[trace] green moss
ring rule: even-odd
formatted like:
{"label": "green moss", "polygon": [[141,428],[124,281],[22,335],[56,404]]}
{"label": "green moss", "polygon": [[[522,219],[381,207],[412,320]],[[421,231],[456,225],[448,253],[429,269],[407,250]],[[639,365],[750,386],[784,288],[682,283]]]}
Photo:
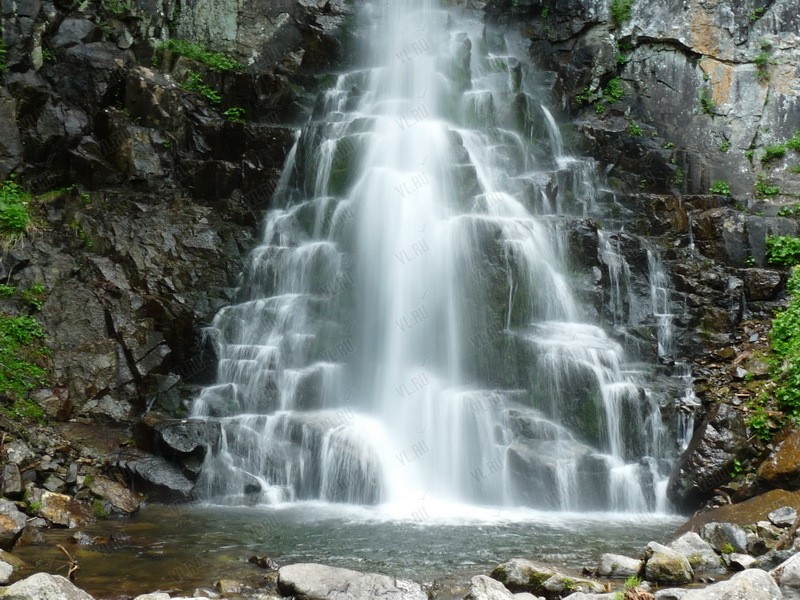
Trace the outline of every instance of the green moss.
{"label": "green moss", "polygon": [[614,24],[618,26],[631,19],[632,15],[632,7],[634,3],[634,0],[611,0],[610,11]]}
{"label": "green moss", "polygon": [[110,516],[106,509],[105,504],[101,499],[95,499],[92,503],[92,513],[96,518],[101,519],[106,519]]}
{"label": "green moss", "polygon": [[727,182],[720,180],[715,180],[710,188],[710,193],[715,194],[729,196],[731,195],[731,190],[729,185]]}
{"label": "green moss", "polygon": [[768,146],[764,148],[764,153],[761,158],[762,163],[768,163],[774,160],[780,159],[785,157],[788,148],[784,145],[774,145],[772,146]]}
{"label": "green moss", "polygon": [[699,99],[701,107],[701,111],[705,114],[713,115],[715,112],[715,106],[709,92],[705,90],[700,92]]}

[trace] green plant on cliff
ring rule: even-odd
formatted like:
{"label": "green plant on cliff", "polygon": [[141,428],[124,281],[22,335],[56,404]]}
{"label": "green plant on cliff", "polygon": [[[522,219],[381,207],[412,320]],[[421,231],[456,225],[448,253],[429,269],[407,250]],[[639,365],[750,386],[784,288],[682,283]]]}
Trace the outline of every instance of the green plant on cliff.
{"label": "green plant on cliff", "polygon": [[754,192],[757,197],[771,197],[780,194],[780,187],[770,184],[768,180],[762,175],[759,175],[754,185]]}
{"label": "green plant on cliff", "polygon": [[624,96],[624,90],[621,79],[617,77],[610,79],[603,91],[603,96],[608,102],[612,103],[621,100]]}
{"label": "green plant on cliff", "polygon": [[728,183],[722,180],[715,180],[709,189],[712,194],[717,194],[727,196],[731,196],[731,191],[730,187]]}
{"label": "green plant on cliff", "polygon": [[766,256],[769,263],[774,265],[783,266],[794,266],[800,264],[800,238],[789,236],[770,236],[766,237]]}
{"label": "green plant on cliff", "polygon": [[166,50],[174,54],[187,57],[200,63],[212,70],[220,72],[242,70],[245,66],[234,59],[224,54],[212,51],[199,44],[179,39],[170,39],[156,48]]}
{"label": "green plant on cliff", "polygon": [[631,136],[635,137],[639,137],[643,135],[643,131],[641,126],[635,122],[631,121],[627,127],[627,133]]}
{"label": "green plant on cliff", "polygon": [[706,90],[702,90],[699,95],[699,99],[701,107],[701,111],[705,114],[713,115],[715,112],[715,106],[709,92]]}
{"label": "green plant on cliff", "polygon": [[631,19],[632,17],[632,7],[634,3],[634,0],[611,0],[610,11],[613,22],[618,26]]}
{"label": "green plant on cliff", "polygon": [[770,56],[767,51],[763,50],[757,55],[756,55],[753,61],[756,66],[757,79],[762,82],[766,82],[770,80],[769,71]]}
{"label": "green plant on cliff", "polygon": [[3,74],[7,69],[7,48],[5,42],[2,40],[0,40],[0,74]]}
{"label": "green plant on cliff", "polygon": [[764,149],[764,153],[761,158],[762,163],[768,163],[778,159],[784,158],[788,149],[785,145],[779,144],[780,145],[766,146]]}
{"label": "green plant on cliff", "polygon": [[246,109],[239,107],[231,107],[224,111],[223,114],[229,121],[239,123],[244,123],[245,119]]}
{"label": "green plant on cliff", "polygon": [[31,224],[31,218],[29,208],[30,196],[11,178],[0,183],[0,236],[7,238],[16,238],[25,232]]}
{"label": "green plant on cliff", "polygon": [[197,72],[192,71],[188,72],[186,80],[182,87],[188,91],[197,93],[203,96],[213,104],[219,104],[222,100],[220,93],[203,81],[202,76]]}
{"label": "green plant on cliff", "polygon": [[800,153],[800,132],[795,131],[792,138],[788,139],[785,144],[787,148]]}
{"label": "green plant on cliff", "polygon": [[[792,417],[800,416],[800,267],[795,266],[786,285],[790,300],[787,308],[776,315],[770,334],[770,342],[774,357],[772,375],[776,385],[774,396],[778,407],[786,415]],[[776,238],[786,240],[793,239],[797,242],[791,242],[793,253],[789,255],[794,259],[796,265],[800,260],[800,238]],[[768,253],[770,241],[774,248],[776,243],[775,238],[768,238]],[[788,258],[782,258],[783,264],[789,262]],[[790,242],[784,241],[782,243],[789,244]]]}
{"label": "green plant on cliff", "polygon": [[48,352],[44,345],[45,332],[40,324],[32,316],[0,314],[0,403],[0,410],[10,418],[41,420],[45,415],[38,406],[27,398],[28,392],[46,383],[46,372],[42,364]]}

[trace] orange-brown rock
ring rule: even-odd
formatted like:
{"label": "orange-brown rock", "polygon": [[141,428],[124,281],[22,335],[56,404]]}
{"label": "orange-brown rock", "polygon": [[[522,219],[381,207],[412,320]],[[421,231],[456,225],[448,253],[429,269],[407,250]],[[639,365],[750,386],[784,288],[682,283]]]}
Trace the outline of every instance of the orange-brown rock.
{"label": "orange-brown rock", "polygon": [[757,472],[758,479],[768,487],[795,489],[800,488],[800,430],[794,430],[780,443],[776,451],[772,453],[770,457],[762,463]]}
{"label": "orange-brown rock", "polygon": [[773,490],[737,504],[723,506],[693,517],[682,526],[675,535],[679,535],[688,531],[698,531],[705,523],[718,522],[728,522],[743,526],[766,520],[769,513],[784,506],[791,506],[800,512],[800,491],[795,492],[779,489]]}

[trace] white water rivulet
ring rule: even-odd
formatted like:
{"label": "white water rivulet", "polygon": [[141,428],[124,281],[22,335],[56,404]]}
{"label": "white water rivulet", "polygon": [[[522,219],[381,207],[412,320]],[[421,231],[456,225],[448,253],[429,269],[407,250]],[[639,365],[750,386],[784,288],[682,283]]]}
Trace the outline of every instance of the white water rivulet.
{"label": "white water rivulet", "polygon": [[322,95],[288,159],[260,245],[251,255],[242,278],[242,303],[222,309],[212,325],[220,357],[217,384],[205,389],[195,403],[193,417],[220,420],[223,436],[204,464],[200,482],[209,498],[223,502],[285,502],[305,500],[399,506],[423,497],[460,505],[521,506],[553,510],[653,511],[664,505],[659,497],[671,453],[661,421],[658,397],[643,387],[640,376],[628,366],[621,346],[589,318],[571,289],[567,237],[569,215],[581,217],[594,208],[596,192],[592,162],[565,155],[560,134],[529,69],[520,62],[503,36],[486,33],[476,14],[441,7],[436,0],[375,0],[359,8],[360,27],[369,29],[362,68],[340,75],[335,87]]}

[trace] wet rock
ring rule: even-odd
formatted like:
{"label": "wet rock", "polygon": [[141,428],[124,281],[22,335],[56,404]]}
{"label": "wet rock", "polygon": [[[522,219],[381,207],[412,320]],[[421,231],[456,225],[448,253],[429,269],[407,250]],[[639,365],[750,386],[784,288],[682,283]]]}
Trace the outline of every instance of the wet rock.
{"label": "wet rock", "polygon": [[553,597],[562,596],[571,592],[604,592],[603,586],[594,581],[575,577],[559,572],[545,565],[525,559],[517,558],[497,566],[492,572],[490,576],[504,584],[506,588],[513,592],[529,592],[535,595],[543,595],[547,597]]}
{"label": "wet rock", "polygon": [[770,573],[778,585],[783,594],[784,600],[800,600],[800,553],[798,553],[771,571]]}
{"label": "wet rock", "polygon": [[571,577],[567,575],[557,573],[542,583],[541,594],[548,598],[559,598],[564,596],[573,592],[589,594],[601,593],[605,591],[605,587],[598,582],[590,580]]}
{"label": "wet rock", "polygon": [[72,528],[80,527],[84,527],[94,522],[94,518],[89,508],[81,502],[73,499],[70,496],[44,491],[41,498],[41,503],[38,514],[55,525]]}
{"label": "wet rock", "polygon": [[693,571],[687,558],[678,552],[655,542],[650,542],[645,551],[646,562],[645,567],[645,578],[649,581],[658,583],[678,585],[691,582],[693,578]]}
{"label": "wet rock", "polygon": [[464,596],[464,600],[512,600],[516,597],[510,593],[501,583],[489,577],[482,575],[471,578],[469,592]]}
{"label": "wet rock", "polygon": [[37,573],[6,588],[0,592],[0,597],[11,600],[95,600],[89,594],[77,587],[64,577],[42,573]]}
{"label": "wet rock", "polygon": [[267,556],[257,555],[249,558],[248,562],[257,566],[263,569],[270,570],[277,570],[279,567],[278,563],[275,560]]}
{"label": "wet rock", "polygon": [[222,579],[216,582],[215,587],[221,594],[226,595],[234,595],[241,594],[243,587],[242,583],[238,581],[229,579]]}
{"label": "wet rock", "polygon": [[26,525],[26,518],[24,514],[20,512],[14,504],[6,499],[0,500],[0,548],[7,550],[11,549],[19,538]]}
{"label": "wet rock", "polygon": [[794,430],[781,442],[776,450],[758,468],[757,475],[760,480],[766,487],[796,489],[800,484],[800,430]]}
{"label": "wet rock", "polygon": [[102,36],[100,29],[92,22],[87,19],[68,17],[63,20],[56,34],[52,39],[53,45],[57,47],[67,47],[86,42],[92,42],[99,41]]}
{"label": "wet rock", "polygon": [[769,513],[768,518],[771,523],[777,527],[789,527],[793,525],[797,518],[797,512],[794,508],[786,506],[778,509]]}
{"label": "wet rock", "polygon": [[728,556],[727,562],[731,570],[738,571],[743,571],[754,566],[756,562],[756,559],[748,554],[733,553]]}
{"label": "wet rock", "polygon": [[784,597],[775,582],[765,570],[749,569],[736,574],[730,580],[714,584],[699,590],[690,590],[683,596],[681,600],[779,600]]}
{"label": "wet rock", "polygon": [[630,576],[639,574],[643,565],[643,561],[620,555],[606,553],[600,556],[597,568],[597,575],[604,577],[617,577],[626,578]]}
{"label": "wet rock", "polygon": [[747,552],[747,535],[744,529],[732,523],[716,523],[712,522],[703,526],[700,533],[701,537],[713,547],[717,552],[727,554],[734,553],[741,553],[743,554]]}
{"label": "wet rock", "polygon": [[334,597],[340,600],[368,600],[372,598],[391,600],[427,600],[427,595],[417,583],[396,579],[383,575],[369,574],[317,564],[301,564],[281,567],[278,572],[278,589],[285,595],[293,595],[299,600],[327,600]]}
{"label": "wet rock", "polygon": [[696,533],[689,532],[684,534],[669,544],[668,546],[687,558],[695,575],[706,574],[715,574],[724,573],[726,569],[720,557],[709,544],[705,541]]}
{"label": "wet rock", "polygon": [[14,569],[12,565],[0,559],[0,585],[6,585],[10,579],[13,574]]}
{"label": "wet rock", "polygon": [[22,497],[23,491],[22,479],[18,465],[13,463],[7,463],[3,469],[3,474],[2,495],[14,499],[18,499]]}
{"label": "wet rock", "polygon": [[122,470],[132,476],[135,484],[152,499],[157,499],[171,501],[185,501],[190,499],[195,485],[186,478],[179,468],[160,457],[148,457],[140,460],[123,462],[119,465]]}
{"label": "wet rock", "polygon": [[781,290],[782,286],[782,279],[780,274],[775,271],[763,269],[745,269],[744,276],[745,290],[748,300],[755,301],[774,300]]}
{"label": "wet rock", "polygon": [[106,478],[98,476],[94,478],[89,486],[90,491],[110,504],[116,511],[126,515],[130,515],[138,511],[143,498],[132,492],[122,485]]}

